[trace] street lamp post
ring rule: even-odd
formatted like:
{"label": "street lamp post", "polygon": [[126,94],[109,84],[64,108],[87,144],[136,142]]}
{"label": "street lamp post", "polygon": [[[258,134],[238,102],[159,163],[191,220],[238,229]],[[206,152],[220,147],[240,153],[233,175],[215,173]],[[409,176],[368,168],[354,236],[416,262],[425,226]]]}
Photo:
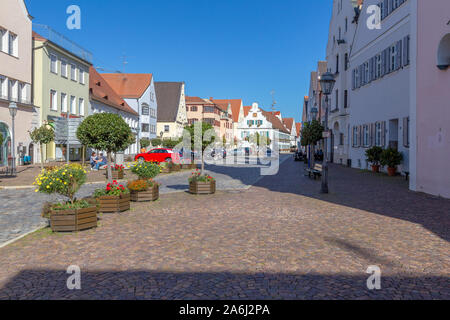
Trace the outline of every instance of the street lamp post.
{"label": "street lamp post", "polygon": [[335,81],[333,74],[329,72],[325,72],[319,79],[323,93],[325,96],[325,126],[324,149],[324,155],[322,169],[322,178],[321,193],[329,193],[328,184],[328,140],[329,132],[328,125],[329,99],[328,97],[331,93],[334,87]]}
{"label": "street lamp post", "polygon": [[14,101],[9,104],[9,110],[12,120],[12,136],[11,140],[12,160],[12,169],[11,173],[14,177],[16,174],[16,165],[15,146],[15,117],[17,113],[17,105]]}

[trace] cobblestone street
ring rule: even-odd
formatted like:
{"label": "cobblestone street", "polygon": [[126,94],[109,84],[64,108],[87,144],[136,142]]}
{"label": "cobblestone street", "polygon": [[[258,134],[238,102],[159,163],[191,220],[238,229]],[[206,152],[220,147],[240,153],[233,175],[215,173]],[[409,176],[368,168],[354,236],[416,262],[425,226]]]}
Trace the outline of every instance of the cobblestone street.
{"label": "cobblestone street", "polygon": [[[52,234],[46,228],[0,249],[0,299],[367,299],[450,299],[450,201],[408,191],[406,180],[332,165],[330,169],[330,195],[320,195],[320,181],[311,180],[303,175],[303,164],[289,159],[282,164],[279,174],[260,179],[230,176],[237,184],[210,196],[193,196],[183,192],[163,194],[158,202],[147,204],[133,204],[130,212],[102,216],[99,228],[76,234]],[[66,270],[69,265],[78,265],[81,269],[81,290],[68,291]],[[372,265],[380,266],[382,273],[380,290],[368,291],[366,269]],[[178,182],[166,181],[166,187],[176,191]],[[239,189],[236,181],[246,185],[254,184],[251,188]],[[8,196],[19,201],[20,195],[8,192]],[[29,206],[36,206],[31,199]]]}

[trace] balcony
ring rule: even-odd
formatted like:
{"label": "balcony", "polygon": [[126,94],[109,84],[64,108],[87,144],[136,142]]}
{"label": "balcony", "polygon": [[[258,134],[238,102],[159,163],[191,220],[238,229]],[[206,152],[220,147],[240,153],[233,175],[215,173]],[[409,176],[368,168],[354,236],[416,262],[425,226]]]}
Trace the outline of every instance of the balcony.
{"label": "balcony", "polygon": [[33,24],[33,30],[42,36],[50,41],[72,53],[78,57],[92,64],[93,60],[93,54],[59,33],[48,26],[39,24]]}

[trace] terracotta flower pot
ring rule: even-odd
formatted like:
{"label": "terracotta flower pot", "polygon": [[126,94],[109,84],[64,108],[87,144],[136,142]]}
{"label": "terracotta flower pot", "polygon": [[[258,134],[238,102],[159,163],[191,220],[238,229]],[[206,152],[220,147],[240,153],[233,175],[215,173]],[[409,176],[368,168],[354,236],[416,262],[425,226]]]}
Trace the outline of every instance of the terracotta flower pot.
{"label": "terracotta flower pot", "polygon": [[388,167],[387,170],[388,171],[388,175],[392,177],[396,175],[396,171],[398,170],[394,167]]}
{"label": "terracotta flower pot", "polygon": [[372,165],[371,168],[372,166],[372,171],[375,173],[379,173],[380,169],[380,165]]}

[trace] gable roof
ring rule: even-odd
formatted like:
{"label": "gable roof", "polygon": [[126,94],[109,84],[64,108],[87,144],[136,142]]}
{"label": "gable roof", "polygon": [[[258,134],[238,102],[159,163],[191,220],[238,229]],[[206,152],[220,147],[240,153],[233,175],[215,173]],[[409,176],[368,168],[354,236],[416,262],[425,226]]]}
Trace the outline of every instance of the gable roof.
{"label": "gable roof", "polygon": [[228,104],[231,104],[231,106],[233,122],[238,122],[239,120],[239,116],[242,104],[242,99],[214,99],[213,102],[220,106],[223,110],[227,110],[228,108]]}
{"label": "gable roof", "polygon": [[205,100],[199,97],[194,97],[186,96],[185,99],[186,103],[189,104],[209,104]]}
{"label": "gable roof", "polygon": [[283,118],[283,123],[286,128],[291,132],[292,132],[292,129],[294,125],[294,119],[292,118]]}
{"label": "gable roof", "polygon": [[180,102],[182,88],[183,82],[155,82],[155,89],[158,106],[157,121],[162,122],[175,122],[178,114]]}
{"label": "gable roof", "polygon": [[116,93],[123,98],[140,98],[151,84],[152,78],[152,74],[139,74],[107,73],[103,73],[102,76],[109,84]]}
{"label": "gable roof", "polygon": [[117,109],[134,115],[139,116],[139,114],[126,103],[111,87],[102,77],[96,70],[92,65],[89,70],[89,87],[91,100],[92,99]]}
{"label": "gable roof", "polygon": [[283,124],[279,118],[271,112],[264,111],[264,110],[260,108],[260,111],[261,109],[263,115],[266,117],[267,121],[271,122],[274,129],[278,129],[281,132],[289,134],[290,132]]}
{"label": "gable roof", "polygon": [[243,107],[244,113],[244,117],[247,117],[252,107],[250,106],[245,106]]}

